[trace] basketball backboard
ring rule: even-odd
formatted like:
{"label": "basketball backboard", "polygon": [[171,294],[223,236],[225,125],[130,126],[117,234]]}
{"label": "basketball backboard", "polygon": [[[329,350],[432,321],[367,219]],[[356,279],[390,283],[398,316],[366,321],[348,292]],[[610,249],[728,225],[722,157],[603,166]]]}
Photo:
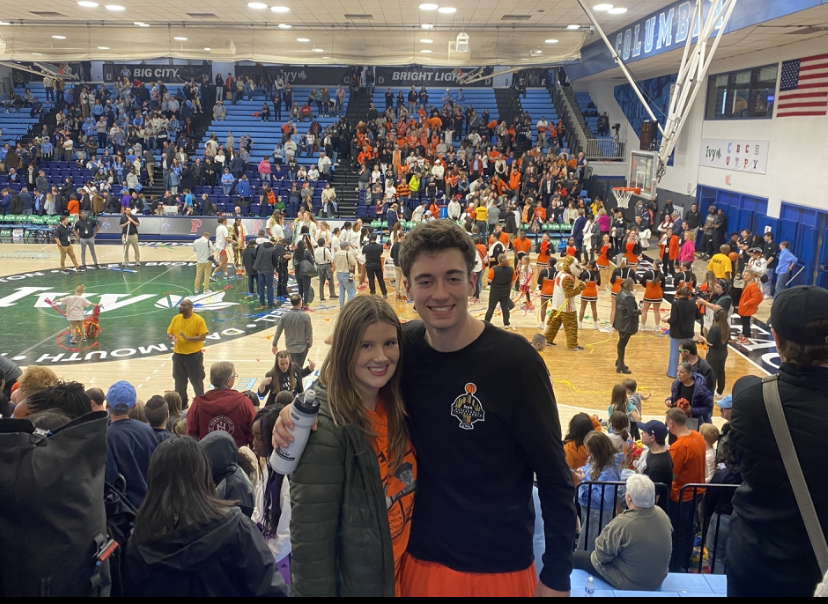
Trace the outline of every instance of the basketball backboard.
{"label": "basketball backboard", "polygon": [[658,161],[656,152],[631,150],[629,169],[627,184],[628,187],[641,187],[641,192],[638,196],[645,199],[651,200],[655,200],[657,195],[657,185],[658,181],[656,175],[657,163]]}

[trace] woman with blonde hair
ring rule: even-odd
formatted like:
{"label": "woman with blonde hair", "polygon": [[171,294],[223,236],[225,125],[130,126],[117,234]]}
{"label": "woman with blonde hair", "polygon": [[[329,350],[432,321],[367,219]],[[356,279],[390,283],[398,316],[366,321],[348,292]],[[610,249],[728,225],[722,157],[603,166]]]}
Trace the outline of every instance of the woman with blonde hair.
{"label": "woman with blonde hair", "polygon": [[408,434],[400,385],[401,380],[402,328],[396,313],[387,302],[376,296],[360,296],[346,303],[335,324],[330,350],[322,366],[319,379],[313,386],[319,406],[318,429],[311,434],[299,465],[291,477],[292,590],[296,596],[393,596],[401,558],[407,548],[417,475],[417,464]]}

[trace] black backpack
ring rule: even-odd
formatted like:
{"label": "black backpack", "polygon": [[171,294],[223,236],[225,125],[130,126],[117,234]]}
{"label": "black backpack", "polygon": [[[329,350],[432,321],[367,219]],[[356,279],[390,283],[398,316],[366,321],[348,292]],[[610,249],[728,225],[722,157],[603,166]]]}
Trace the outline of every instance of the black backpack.
{"label": "black backpack", "polygon": [[85,414],[53,432],[38,431],[29,420],[0,419],[0,491],[3,495],[3,504],[0,508],[0,533],[2,540],[0,551],[0,597],[55,596],[67,597],[104,596],[109,594],[109,562],[106,558],[113,546],[108,537],[104,496],[104,480],[107,452],[107,412],[100,411]]}

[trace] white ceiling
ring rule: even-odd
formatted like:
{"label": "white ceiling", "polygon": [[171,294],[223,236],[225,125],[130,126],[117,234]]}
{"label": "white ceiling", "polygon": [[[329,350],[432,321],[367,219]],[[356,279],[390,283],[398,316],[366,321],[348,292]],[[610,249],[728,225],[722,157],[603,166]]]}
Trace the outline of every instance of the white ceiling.
{"label": "white ceiling", "polygon": [[[586,31],[566,31],[567,25],[578,24],[587,28],[589,21],[575,0],[544,1],[470,0],[432,1],[441,6],[454,6],[458,12],[451,14],[419,10],[420,1],[369,0],[262,0],[267,4],[288,6],[289,13],[250,9],[245,0],[98,0],[98,8],[81,8],[75,0],[55,0],[37,5],[0,0],[0,19],[10,25],[0,25],[0,36],[5,44],[4,60],[112,60],[144,59],[168,56],[177,58],[317,64],[346,63],[402,64],[416,62],[435,65],[548,64],[578,59]],[[613,0],[614,5],[629,9],[623,15],[595,14],[608,33],[670,4],[673,0]],[[471,36],[470,54],[448,56],[448,44],[462,31]],[[125,11],[115,12],[104,9],[108,1],[124,6]],[[525,15],[529,19],[516,21],[503,20],[503,15]],[[346,14],[368,14],[372,19],[345,19]],[[419,28],[423,22],[436,25],[430,32]],[[298,37],[311,38],[311,44],[296,43]],[[431,45],[420,44],[421,37],[435,40]],[[176,36],[188,37],[186,43],[172,40]],[[288,30],[278,30],[279,23],[293,26]],[[559,39],[557,44],[543,44],[549,38]],[[309,47],[323,48],[324,53],[313,53]],[[52,40],[51,35],[66,36],[65,40]],[[529,55],[535,49],[542,49],[543,55]],[[151,27],[137,27],[134,22],[145,22]],[[49,11],[57,14],[39,15],[33,12]],[[429,56],[419,52],[424,49],[433,51]],[[591,6],[603,0],[590,0]]]}

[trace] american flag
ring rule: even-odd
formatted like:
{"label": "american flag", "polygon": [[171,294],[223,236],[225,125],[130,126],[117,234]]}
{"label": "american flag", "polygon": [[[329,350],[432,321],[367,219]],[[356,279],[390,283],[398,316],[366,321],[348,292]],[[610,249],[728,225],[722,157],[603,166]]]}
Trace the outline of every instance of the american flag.
{"label": "american flag", "polygon": [[802,116],[825,116],[828,111],[828,53],[804,58],[783,62],[781,75],[780,92],[777,103],[777,117]]}

